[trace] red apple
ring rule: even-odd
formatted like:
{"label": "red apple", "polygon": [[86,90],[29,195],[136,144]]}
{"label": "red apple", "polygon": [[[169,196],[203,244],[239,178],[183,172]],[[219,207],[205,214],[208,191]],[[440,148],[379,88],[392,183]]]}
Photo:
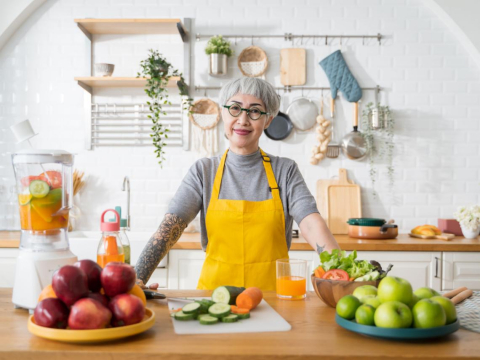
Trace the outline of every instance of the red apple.
{"label": "red apple", "polygon": [[52,279],[52,286],[54,291],[58,298],[64,302],[67,306],[71,306],[78,300],[88,295],[89,291],[88,286],[88,280],[84,271],[77,267],[72,265],[65,265],[55,272]]}
{"label": "red apple", "polygon": [[111,300],[109,304],[109,308],[113,314],[112,325],[116,327],[121,326],[130,325],[138,323],[142,321],[145,315],[145,307],[139,297],[129,294],[121,294],[116,296]]}
{"label": "red apple", "polygon": [[86,296],[89,298],[99,301],[103,306],[108,307],[109,300],[108,299],[106,296],[100,293],[90,293]]}
{"label": "red apple", "polygon": [[56,298],[48,298],[39,302],[36,307],[34,311],[34,319],[36,324],[40,326],[52,328],[63,329],[67,327],[69,315],[69,311],[67,307],[60,299]]}
{"label": "red apple", "polygon": [[88,287],[90,291],[95,292],[99,292],[102,286],[100,280],[100,276],[102,269],[97,263],[93,261],[88,259],[84,259],[77,262],[73,265],[83,270],[87,276],[88,282]]}
{"label": "red apple", "polygon": [[101,272],[101,283],[106,295],[110,297],[129,292],[135,284],[136,280],[136,275],[135,271],[133,267],[127,264],[118,262],[109,262]]}
{"label": "red apple", "polygon": [[112,317],[112,313],[108,308],[104,306],[98,301],[91,298],[84,298],[79,300],[72,306],[69,318],[68,319],[68,324],[69,328],[74,330],[97,329],[102,329],[108,326]]}

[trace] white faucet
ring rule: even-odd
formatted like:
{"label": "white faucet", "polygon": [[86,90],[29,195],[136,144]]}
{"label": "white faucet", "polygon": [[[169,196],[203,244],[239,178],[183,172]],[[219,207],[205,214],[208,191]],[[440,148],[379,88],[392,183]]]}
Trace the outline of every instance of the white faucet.
{"label": "white faucet", "polygon": [[130,229],[130,182],[128,176],[125,176],[122,187],[122,191],[127,191],[127,218],[126,216],[127,222],[127,228]]}

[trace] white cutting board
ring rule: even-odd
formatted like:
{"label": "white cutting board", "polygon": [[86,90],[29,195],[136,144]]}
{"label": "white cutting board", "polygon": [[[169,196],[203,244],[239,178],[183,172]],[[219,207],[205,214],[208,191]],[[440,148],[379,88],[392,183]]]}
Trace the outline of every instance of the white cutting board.
{"label": "white cutting board", "polygon": [[[248,319],[240,320],[234,323],[224,323],[220,322],[212,325],[201,325],[198,320],[185,321],[181,321],[171,318],[174,328],[176,334],[208,334],[229,333],[272,332],[287,331],[291,330],[291,325],[286,321],[264,300],[255,309],[251,311],[251,317]],[[169,309],[182,307],[187,303],[173,300],[168,300],[168,305]],[[198,297],[194,299],[202,299]]]}

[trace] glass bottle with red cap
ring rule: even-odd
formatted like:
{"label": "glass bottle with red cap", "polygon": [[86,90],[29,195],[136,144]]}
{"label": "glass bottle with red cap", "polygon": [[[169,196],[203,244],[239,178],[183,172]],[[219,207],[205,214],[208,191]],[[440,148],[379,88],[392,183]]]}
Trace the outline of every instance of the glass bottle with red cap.
{"label": "glass bottle with red cap", "polygon": [[[110,262],[125,262],[125,258],[124,251],[119,234],[120,228],[120,216],[114,209],[106,209],[101,216],[101,226],[102,236],[97,251],[97,263],[103,268]],[[105,222],[105,213],[112,211],[115,215],[115,222]]]}

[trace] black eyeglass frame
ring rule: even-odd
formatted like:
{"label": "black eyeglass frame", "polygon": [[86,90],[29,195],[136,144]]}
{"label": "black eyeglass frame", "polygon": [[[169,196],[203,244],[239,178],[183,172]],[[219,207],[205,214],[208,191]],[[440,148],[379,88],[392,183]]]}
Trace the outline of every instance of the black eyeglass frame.
{"label": "black eyeglass frame", "polygon": [[252,120],[255,121],[260,119],[262,115],[270,115],[270,113],[264,112],[257,108],[254,108],[254,109],[259,111],[260,112],[260,116],[258,118],[254,119],[251,117],[250,113],[252,109],[247,109],[240,107],[240,112],[238,115],[234,115],[230,112],[230,108],[233,106],[240,106],[237,104],[234,104],[230,105],[223,105],[224,108],[228,109],[229,114],[234,117],[238,117],[241,115],[242,111],[244,111],[246,112],[248,117]]}

